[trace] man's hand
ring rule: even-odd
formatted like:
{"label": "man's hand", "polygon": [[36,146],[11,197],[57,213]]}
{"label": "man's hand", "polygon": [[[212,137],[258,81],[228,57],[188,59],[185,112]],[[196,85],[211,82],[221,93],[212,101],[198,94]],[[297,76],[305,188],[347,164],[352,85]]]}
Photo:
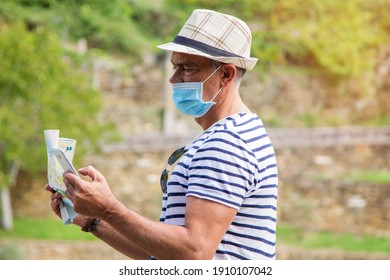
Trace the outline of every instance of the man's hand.
{"label": "man's hand", "polygon": [[51,206],[52,210],[55,214],[56,215],[61,218],[60,209],[60,205],[62,197],[63,197],[61,193],[55,191],[47,184],[45,187],[45,189],[51,193],[51,198],[50,196],[51,202]]}
{"label": "man's hand", "polygon": [[79,173],[90,178],[90,182],[78,177],[75,175],[69,172],[64,173],[64,181],[67,189],[65,193],[68,198],[74,203],[74,210],[78,213],[88,216],[103,219],[107,210],[118,202],[112,193],[103,175],[99,173],[96,169],[91,166],[79,169]]}

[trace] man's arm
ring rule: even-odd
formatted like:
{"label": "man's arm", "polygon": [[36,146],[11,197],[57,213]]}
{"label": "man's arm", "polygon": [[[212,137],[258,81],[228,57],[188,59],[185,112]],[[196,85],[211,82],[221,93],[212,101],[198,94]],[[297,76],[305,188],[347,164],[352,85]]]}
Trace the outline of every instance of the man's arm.
{"label": "man's arm", "polygon": [[150,221],[121,204],[113,208],[109,212],[104,219],[127,239],[131,240],[141,248],[158,259],[211,259],[215,253],[217,247],[230,224],[236,214],[236,210],[215,202],[210,201],[194,197],[187,197],[185,226],[179,226]]}
{"label": "man's arm", "polygon": [[[105,242],[112,247],[130,258],[135,259],[150,259],[150,255],[147,254],[141,249],[137,246],[126,239],[105,222],[101,221],[96,229],[92,233],[98,238]],[[60,201],[63,197],[61,193],[53,191],[53,189],[49,185],[45,185],[45,189],[51,193],[51,208],[55,215],[61,218],[60,207]],[[79,226],[81,229],[85,224],[88,221],[89,217],[84,215],[78,214],[72,222],[73,224]]]}
{"label": "man's arm", "polygon": [[[152,221],[129,209],[114,197],[102,175],[91,166],[79,171],[84,175],[89,176],[93,182],[88,182],[69,173],[65,174],[65,180],[67,188],[67,196],[72,200],[76,212],[89,216],[99,218],[104,221],[115,230],[111,234],[119,233],[123,238],[143,251],[147,255],[153,256],[159,259],[208,259],[212,258],[219,243],[236,214],[236,210],[218,203],[190,196],[187,196],[185,226],[178,226]],[[115,248],[121,248],[122,240],[115,244],[115,238],[111,237],[108,230],[104,234],[103,227],[100,238]]]}
{"label": "man's arm", "polygon": [[95,236],[109,245],[118,251],[132,259],[139,260],[146,260],[151,258],[151,255],[148,254],[143,250],[129,240],[124,237],[113,229],[110,225],[103,221],[100,221],[98,227],[92,232]]}

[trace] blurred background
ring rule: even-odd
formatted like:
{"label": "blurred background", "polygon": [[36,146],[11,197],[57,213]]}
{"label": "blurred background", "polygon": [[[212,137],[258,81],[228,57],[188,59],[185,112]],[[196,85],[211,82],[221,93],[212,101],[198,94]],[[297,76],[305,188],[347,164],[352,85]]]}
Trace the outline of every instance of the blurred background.
{"label": "blurred background", "polygon": [[244,76],[241,92],[243,99],[263,120],[274,144],[279,165],[279,189],[277,243],[277,259],[390,259],[390,0],[322,0],[180,0],[1,0],[0,6],[0,259],[127,259],[122,255],[76,227],[63,225],[52,213],[49,204],[49,193],[45,191],[47,159],[43,129],[60,129],[60,136],[77,139],[74,166],[93,165],[104,174],[116,195],[130,208],[151,219],[158,220],[161,205],[160,172],[166,160],[173,150],[191,140],[201,131],[193,120],[182,115],[173,108],[167,79],[171,70],[168,57],[157,49],[156,45],[171,41],[194,9],[205,8],[229,13],[246,21],[252,30],[253,40],[251,56],[260,58],[256,67]]}

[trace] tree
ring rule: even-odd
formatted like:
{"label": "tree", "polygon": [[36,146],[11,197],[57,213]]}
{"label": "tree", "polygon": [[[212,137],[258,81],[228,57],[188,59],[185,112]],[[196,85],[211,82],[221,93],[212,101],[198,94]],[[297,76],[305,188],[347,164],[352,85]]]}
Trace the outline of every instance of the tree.
{"label": "tree", "polygon": [[[20,168],[32,175],[45,170],[47,161],[43,129],[61,129],[61,135],[78,140],[77,156],[75,160],[81,160],[82,156],[86,151],[86,147],[95,149],[99,148],[99,143],[110,140],[115,133],[113,126],[98,120],[100,111],[102,107],[102,98],[100,92],[91,89],[86,74],[73,64],[69,56],[64,56],[64,52],[57,37],[40,26],[34,30],[28,30],[23,23],[4,24],[0,22],[0,169],[0,188],[4,197],[9,195],[6,189],[12,184]],[[7,196],[1,199],[2,225],[11,228],[10,219],[11,214]]]}

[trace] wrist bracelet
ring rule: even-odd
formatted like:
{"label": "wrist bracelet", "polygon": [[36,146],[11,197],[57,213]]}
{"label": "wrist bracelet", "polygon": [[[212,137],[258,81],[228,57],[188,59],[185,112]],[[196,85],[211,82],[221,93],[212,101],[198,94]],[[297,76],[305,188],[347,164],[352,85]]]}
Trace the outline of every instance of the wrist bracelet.
{"label": "wrist bracelet", "polygon": [[99,219],[95,218],[89,218],[86,222],[84,226],[81,229],[82,231],[87,232],[92,232],[96,230],[97,228],[97,226],[100,221]]}

